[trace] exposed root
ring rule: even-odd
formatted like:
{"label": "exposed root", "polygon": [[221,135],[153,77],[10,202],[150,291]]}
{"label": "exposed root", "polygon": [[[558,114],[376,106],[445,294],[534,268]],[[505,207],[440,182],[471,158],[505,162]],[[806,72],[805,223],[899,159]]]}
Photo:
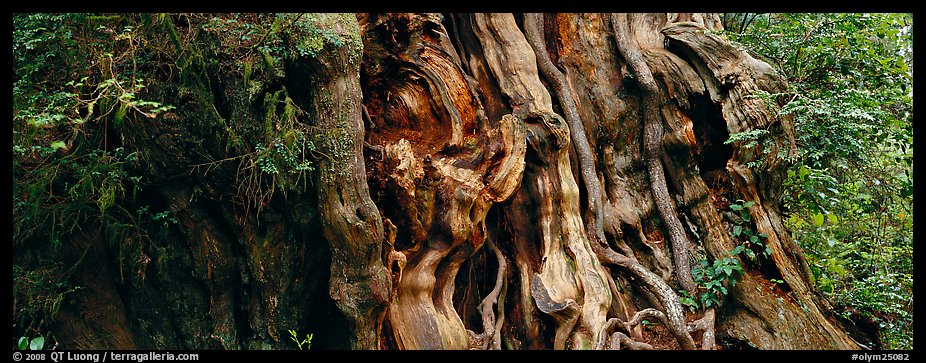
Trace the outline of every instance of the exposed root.
{"label": "exposed root", "polygon": [[[501,344],[500,334],[504,319],[503,302],[499,302],[499,297],[505,298],[501,294],[505,280],[507,265],[504,257],[500,251],[491,240],[487,240],[485,244],[496,256],[498,264],[498,270],[495,285],[493,289],[482,301],[478,307],[482,314],[482,318],[484,329],[483,334],[476,334],[469,330],[470,340],[470,349],[493,350],[501,350]],[[497,318],[495,312],[492,308],[493,304],[498,306]]]}
{"label": "exposed root", "polygon": [[[543,35],[543,23],[542,14],[530,13],[524,15],[524,35],[534,51],[539,69],[554,90],[562,108],[569,128],[572,142],[579,160],[579,168],[587,194],[589,210],[586,223],[587,234],[593,240],[591,244],[601,260],[599,250],[605,249],[619,256],[625,265],[635,265],[635,269],[638,273],[649,272],[649,280],[661,282],[661,286],[651,286],[651,290],[661,290],[665,292],[660,300],[674,300],[679,312],[681,307],[675,294],[664,282],[633,259],[616,253],[608,248],[603,228],[603,209],[601,188],[597,176],[594,154],[586,135],[584,126],[578,112],[575,100],[563,74],[552,62],[547,51]],[[604,349],[608,335],[617,323],[628,332],[644,318],[648,316],[658,316],[669,326],[666,315],[654,309],[647,309],[637,313],[629,324],[615,318],[610,319],[599,332],[596,349]],[[619,331],[612,340],[617,342],[611,346],[619,346],[622,342],[630,349],[654,349],[650,345],[637,342]],[[693,341],[684,329],[684,318],[680,313],[673,316],[678,337],[681,345],[685,347],[684,341],[690,341],[693,350]],[[687,261],[687,252],[680,255]],[[673,305],[668,301],[663,305],[668,306]],[[557,331],[557,341],[561,334]],[[662,186],[665,188],[664,177]]]}
{"label": "exposed root", "polygon": [[697,290],[691,274],[689,260],[690,243],[676,214],[675,208],[667,187],[661,158],[663,151],[662,147],[664,131],[658,103],[659,90],[651,71],[644,59],[640,47],[630,37],[629,20],[626,14],[611,14],[611,20],[614,37],[619,51],[635,74],[644,96],[643,103],[644,133],[643,138],[644,156],[650,181],[651,191],[658,211],[668,230],[673,252],[675,272],[682,288],[690,292]]}
{"label": "exposed root", "polygon": [[648,289],[665,308],[666,325],[675,337],[681,348],[691,350],[696,349],[694,342],[688,331],[684,316],[684,311],[679,301],[678,296],[665,281],[639,263],[606,247],[596,244],[591,244],[602,263],[614,265],[621,267],[637,278],[644,288]]}
{"label": "exposed root", "polygon": [[580,307],[574,300],[570,299],[563,301],[556,301],[550,295],[550,293],[540,277],[540,275],[535,273],[531,282],[531,294],[539,310],[546,314],[550,315],[553,319],[557,321],[557,327],[554,339],[554,350],[565,350],[565,344],[569,334],[580,316]]}
{"label": "exposed root", "polygon": [[663,312],[652,308],[649,308],[636,312],[629,322],[625,322],[617,318],[610,318],[604,328],[599,333],[596,349],[599,350],[605,349],[605,345],[609,342],[607,338],[612,329],[619,328],[628,334],[633,335],[633,329],[640,324],[641,324],[644,319],[651,318],[659,319],[664,325],[668,326],[669,324],[667,317]]}
{"label": "exposed root", "polygon": [[550,83],[563,110],[565,118],[569,127],[572,142],[579,160],[582,179],[587,192],[589,211],[586,228],[589,236],[599,243],[606,243],[603,227],[603,211],[601,187],[597,178],[594,154],[585,132],[585,128],[579,115],[575,100],[563,74],[552,62],[546,48],[543,33],[543,23],[542,14],[536,13],[526,13],[524,17],[524,35],[534,51],[539,69],[546,80]]}
{"label": "exposed root", "polygon": [[702,331],[702,337],[701,350],[715,350],[715,310],[710,307],[701,318],[689,324],[688,327],[689,332]]}
{"label": "exposed root", "polygon": [[625,323],[623,327],[627,332],[629,332],[638,325],[642,323],[642,321],[648,318],[655,318],[659,320],[665,324],[669,324],[666,315],[662,312],[653,308],[649,308],[636,312],[630,321]]}
{"label": "exposed root", "polygon": [[635,341],[622,332],[615,332],[611,337],[611,341],[610,350],[620,350],[621,346],[626,346],[630,350],[656,350],[653,346],[649,344]]}
{"label": "exposed root", "polygon": [[[621,266],[640,279],[666,309],[668,314],[652,309],[646,309],[635,314],[629,323],[612,317],[598,335],[597,349],[603,349],[608,341],[608,335],[615,325],[628,333],[646,317],[657,317],[674,333],[681,346],[686,349],[695,349],[694,343],[687,329],[681,307],[676,294],[664,281],[633,259],[615,252],[607,247],[604,235],[601,188],[597,178],[594,156],[576,107],[574,98],[563,74],[550,60],[543,36],[542,14],[524,14],[524,35],[534,51],[539,69],[554,90],[562,108],[579,161],[581,174],[588,198],[589,211],[586,228],[588,235],[597,242],[592,244],[601,261]],[[644,135],[644,146],[654,197],[661,216],[668,226],[674,252],[674,262],[681,286],[690,292],[697,289],[690,274],[688,241],[672,206],[661,161],[663,129],[655,98],[659,91],[649,69],[643,61],[639,47],[633,46],[621,36],[628,33],[626,29],[617,29],[618,26],[626,26],[626,16],[619,20],[612,17],[615,37],[624,57],[635,71],[647,95],[644,105],[645,128]],[[622,343],[630,349],[653,349],[647,344],[637,342],[625,334],[618,332],[612,338],[618,347]],[[570,311],[568,302],[560,303],[562,312],[556,314],[565,321],[575,317],[562,313]],[[532,289],[537,287],[534,279]],[[561,334],[557,331],[557,342]],[[538,307],[543,308],[538,299]],[[610,255],[604,259],[601,255]]]}

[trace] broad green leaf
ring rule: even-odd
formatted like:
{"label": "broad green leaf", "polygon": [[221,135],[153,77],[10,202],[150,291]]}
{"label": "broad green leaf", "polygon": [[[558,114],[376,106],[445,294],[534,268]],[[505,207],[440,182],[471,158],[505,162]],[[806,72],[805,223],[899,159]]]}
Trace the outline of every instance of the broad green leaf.
{"label": "broad green leaf", "polygon": [[26,337],[24,336],[20,338],[18,342],[18,346],[19,350],[25,350],[27,349],[29,344],[29,339]]}
{"label": "broad green leaf", "polygon": [[802,165],[801,166],[798,173],[799,177],[802,179],[811,173],[811,172],[806,166]]}
{"label": "broad green leaf", "polygon": [[742,232],[742,226],[737,225],[733,227],[733,235],[735,236],[739,236]]}
{"label": "broad green leaf", "polygon": [[40,350],[43,348],[44,344],[44,337],[39,337],[33,338],[29,345],[30,350]]}
{"label": "broad green leaf", "polygon": [[744,247],[741,245],[737,245],[731,252],[731,254],[735,255],[740,253],[744,251]]}
{"label": "broad green leaf", "polygon": [[824,215],[821,213],[816,213],[813,218],[815,226],[818,227],[818,228],[823,226],[824,222]]}
{"label": "broad green leaf", "polygon": [[58,140],[53,142],[48,146],[54,150],[62,149],[66,147],[66,144],[62,141]]}

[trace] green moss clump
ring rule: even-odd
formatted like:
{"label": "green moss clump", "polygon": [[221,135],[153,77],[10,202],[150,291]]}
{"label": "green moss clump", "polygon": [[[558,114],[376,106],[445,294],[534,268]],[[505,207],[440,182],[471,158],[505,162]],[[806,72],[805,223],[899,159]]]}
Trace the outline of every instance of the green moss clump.
{"label": "green moss clump", "polygon": [[281,36],[289,41],[287,45],[289,49],[288,55],[291,59],[306,58],[316,58],[327,47],[334,49],[345,47],[349,48],[349,61],[352,65],[359,66],[363,49],[359,26],[353,14],[325,14],[285,14],[278,16],[278,20],[274,23],[276,28],[283,29],[283,27],[276,24],[294,24],[294,26],[287,28]]}

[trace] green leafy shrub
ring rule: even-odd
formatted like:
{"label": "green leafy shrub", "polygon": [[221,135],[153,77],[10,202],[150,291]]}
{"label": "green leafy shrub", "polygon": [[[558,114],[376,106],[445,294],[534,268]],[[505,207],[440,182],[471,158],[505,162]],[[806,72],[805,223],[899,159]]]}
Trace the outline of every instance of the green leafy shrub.
{"label": "green leafy shrub", "polygon": [[[703,307],[707,308],[720,305],[728,293],[728,289],[724,285],[728,283],[735,286],[737,280],[743,271],[738,259],[732,256],[723,256],[725,257],[716,259],[711,263],[703,259],[699,261],[699,265],[692,269],[692,276],[694,280],[704,291],[698,296],[698,300]],[[689,301],[688,305],[691,306]]]}
{"label": "green leafy shrub", "polygon": [[763,239],[769,237],[764,233],[756,233],[750,225],[751,219],[748,209],[755,205],[755,202],[751,201],[746,202],[742,200],[738,200],[729,206],[730,209],[738,214],[738,218],[733,218],[733,223],[732,234],[734,238],[743,239],[743,242],[731,251],[732,255],[745,254],[751,261],[757,261],[757,255],[755,250],[758,250],[761,255],[768,256],[771,252],[771,248],[765,245]]}

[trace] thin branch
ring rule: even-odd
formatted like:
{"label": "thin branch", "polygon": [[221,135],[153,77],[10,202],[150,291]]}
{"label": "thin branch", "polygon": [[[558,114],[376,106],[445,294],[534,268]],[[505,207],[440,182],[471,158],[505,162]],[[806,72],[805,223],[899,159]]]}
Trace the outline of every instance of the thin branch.
{"label": "thin branch", "polygon": [[191,168],[190,175],[198,168],[204,166],[209,166],[206,170],[206,174],[214,168],[219,164],[223,162],[234,160],[249,156],[256,154],[257,153],[254,152],[226,158],[210,162],[189,165],[188,167]]}

